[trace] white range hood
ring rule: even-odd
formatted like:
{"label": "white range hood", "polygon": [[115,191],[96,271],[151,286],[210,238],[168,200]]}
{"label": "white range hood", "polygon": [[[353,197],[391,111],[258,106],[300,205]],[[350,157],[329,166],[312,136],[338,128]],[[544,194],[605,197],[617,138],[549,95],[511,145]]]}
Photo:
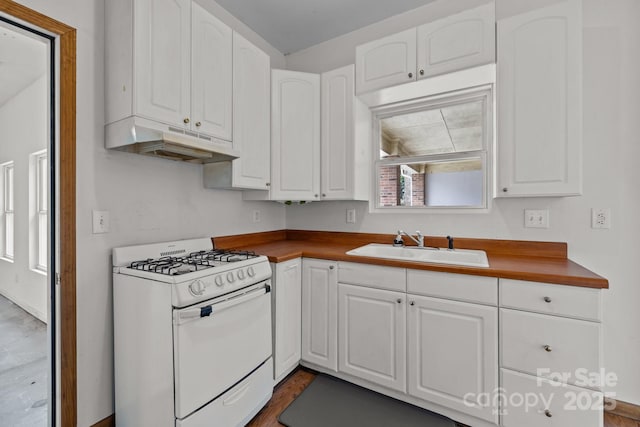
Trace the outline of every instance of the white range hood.
{"label": "white range hood", "polygon": [[198,133],[135,116],[132,116],[107,125],[105,129],[105,144],[106,148],[182,161],[197,163],[209,163],[232,160],[239,157],[240,153],[233,149],[231,143]]}

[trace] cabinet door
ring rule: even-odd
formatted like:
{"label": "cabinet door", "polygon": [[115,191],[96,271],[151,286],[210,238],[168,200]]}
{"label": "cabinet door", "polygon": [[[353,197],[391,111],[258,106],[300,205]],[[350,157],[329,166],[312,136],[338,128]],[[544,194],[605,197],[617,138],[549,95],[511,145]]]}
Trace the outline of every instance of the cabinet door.
{"label": "cabinet door", "polygon": [[337,289],[337,263],[332,261],[326,261],[311,259],[303,259],[302,293],[302,360],[337,371],[337,308],[338,304]]}
{"label": "cabinet door", "polygon": [[354,171],[355,160],[354,155],[354,66],[350,65],[345,67],[322,74],[322,132],[321,155],[321,197],[328,200],[353,199]]}
{"label": "cabinet door", "polygon": [[498,79],[497,87],[498,127],[498,167],[496,195],[501,197],[526,196],[576,195],[581,193],[582,71],[582,27],[580,0],[567,0],[556,4],[505,18],[498,21]]}
{"label": "cabinet door", "polygon": [[185,122],[190,116],[190,87],[191,7],[191,0],[136,0],[134,4],[136,21],[134,27],[135,52],[136,96],[134,100],[134,111],[138,115],[180,127],[190,127]]}
{"label": "cabinet door", "polygon": [[319,200],[320,156],[320,77],[316,74],[305,73],[282,70],[272,70],[272,175],[271,198],[275,200]]}
{"label": "cabinet door", "polygon": [[297,259],[286,262],[275,264],[275,279],[273,283],[275,303],[274,364],[274,379],[279,381],[298,365],[300,359],[301,341],[301,259]]}
{"label": "cabinet door", "polygon": [[419,26],[417,30],[417,57],[418,79],[424,78],[472,67],[495,62],[495,17],[494,6],[493,2],[486,5]]}
{"label": "cabinet door", "polygon": [[[496,408],[492,399],[484,406],[474,403],[482,393],[492,393],[498,388],[498,317],[497,308],[473,304],[412,295],[408,295],[408,357],[409,371],[408,392],[413,396],[445,406],[497,424],[497,415]],[[469,395],[473,397],[464,401]]]}
{"label": "cabinet door", "polygon": [[378,89],[383,88],[416,80],[416,28],[408,30],[358,46],[356,50],[356,92],[360,94]]}
{"label": "cabinet door", "polygon": [[270,57],[265,53],[238,34],[234,32],[233,37],[233,144],[234,148],[241,153],[241,157],[233,161],[232,173],[233,177],[233,186],[238,188],[261,189],[266,189],[270,179]]}
{"label": "cabinet door", "polygon": [[338,332],[339,338],[339,371],[343,372],[398,391],[406,392],[406,294],[402,293],[342,284],[338,284],[339,306]]}
{"label": "cabinet door", "polygon": [[204,133],[224,140],[231,141],[232,135],[232,30],[200,6],[194,2],[192,6],[192,69],[191,92],[191,130]]}

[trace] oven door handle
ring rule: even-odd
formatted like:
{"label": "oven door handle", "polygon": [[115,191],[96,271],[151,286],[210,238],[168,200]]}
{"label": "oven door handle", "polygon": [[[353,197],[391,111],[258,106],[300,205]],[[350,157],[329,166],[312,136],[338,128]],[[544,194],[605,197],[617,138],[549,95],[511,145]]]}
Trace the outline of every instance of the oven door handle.
{"label": "oven door handle", "polygon": [[230,296],[230,297],[211,304],[174,311],[174,323],[179,325],[196,320],[213,316],[219,312],[260,297],[270,292],[272,287],[268,283],[260,287],[255,288],[246,292]]}

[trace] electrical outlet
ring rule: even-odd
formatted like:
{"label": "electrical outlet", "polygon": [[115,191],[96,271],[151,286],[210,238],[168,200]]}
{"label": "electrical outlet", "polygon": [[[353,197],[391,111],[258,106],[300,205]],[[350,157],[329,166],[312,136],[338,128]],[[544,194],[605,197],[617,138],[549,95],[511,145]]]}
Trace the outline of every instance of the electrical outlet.
{"label": "electrical outlet", "polygon": [[591,227],[595,229],[611,229],[611,210],[608,208],[592,208],[591,213]]}
{"label": "electrical outlet", "polygon": [[252,216],[253,223],[259,223],[261,220],[261,214],[260,210],[254,210]]}
{"label": "electrical outlet", "polygon": [[356,210],[354,209],[347,209],[346,214],[346,223],[350,223],[355,224],[356,222]]}
{"label": "electrical outlet", "polygon": [[110,220],[108,211],[97,211],[92,211],[93,234],[101,234],[109,232]]}
{"label": "electrical outlet", "polygon": [[530,210],[525,210],[524,218],[525,228],[549,228],[549,210]]}

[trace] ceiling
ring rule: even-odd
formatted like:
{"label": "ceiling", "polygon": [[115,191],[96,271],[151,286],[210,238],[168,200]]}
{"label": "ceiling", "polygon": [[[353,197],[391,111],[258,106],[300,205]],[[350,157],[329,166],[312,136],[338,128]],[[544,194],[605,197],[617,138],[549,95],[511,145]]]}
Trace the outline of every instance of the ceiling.
{"label": "ceiling", "polygon": [[482,149],[483,141],[483,106],[482,101],[474,101],[435,109],[394,116],[381,120],[382,144],[382,150],[386,155],[395,156],[413,156],[472,151]]}
{"label": "ceiling", "polygon": [[258,0],[216,0],[220,5],[237,18],[242,21],[283,54],[293,53],[384,19],[430,3],[436,0]]}
{"label": "ceiling", "polygon": [[10,28],[9,24],[0,21],[0,83],[0,107],[5,103],[44,74],[47,66],[47,44],[43,41],[26,35]]}

